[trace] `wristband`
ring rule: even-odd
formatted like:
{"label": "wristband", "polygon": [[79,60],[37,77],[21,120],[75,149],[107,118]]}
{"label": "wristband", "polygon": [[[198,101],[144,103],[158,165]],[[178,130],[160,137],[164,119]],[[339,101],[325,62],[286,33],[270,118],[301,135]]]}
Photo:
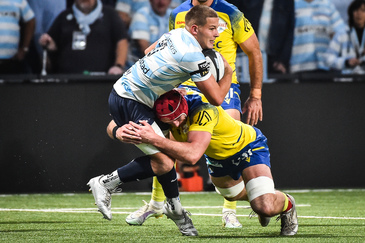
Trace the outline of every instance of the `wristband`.
{"label": "wristband", "polygon": [[117,129],[118,131],[119,126],[115,126],[112,131],[112,134],[115,139],[117,139],[116,135]]}

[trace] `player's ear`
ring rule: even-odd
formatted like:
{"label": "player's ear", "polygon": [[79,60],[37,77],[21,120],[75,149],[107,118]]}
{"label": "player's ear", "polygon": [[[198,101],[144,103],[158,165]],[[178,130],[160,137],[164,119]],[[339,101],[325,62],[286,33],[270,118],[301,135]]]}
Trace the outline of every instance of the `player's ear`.
{"label": "player's ear", "polygon": [[191,34],[196,35],[198,32],[198,26],[196,25],[192,25],[191,28]]}

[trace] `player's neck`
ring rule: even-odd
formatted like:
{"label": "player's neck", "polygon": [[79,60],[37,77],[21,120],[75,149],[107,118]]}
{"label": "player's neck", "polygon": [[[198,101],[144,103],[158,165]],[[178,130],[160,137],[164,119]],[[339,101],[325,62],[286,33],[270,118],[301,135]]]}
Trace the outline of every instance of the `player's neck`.
{"label": "player's neck", "polygon": [[192,0],[192,2],[193,6],[200,5],[202,5],[211,6],[214,0]]}

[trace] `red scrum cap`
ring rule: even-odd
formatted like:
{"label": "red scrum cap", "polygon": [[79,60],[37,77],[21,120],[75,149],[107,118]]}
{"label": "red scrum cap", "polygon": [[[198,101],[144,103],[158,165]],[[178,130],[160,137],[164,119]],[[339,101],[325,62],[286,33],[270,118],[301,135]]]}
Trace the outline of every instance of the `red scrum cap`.
{"label": "red scrum cap", "polygon": [[177,91],[176,90],[172,90],[162,95],[155,101],[154,108],[155,113],[158,119],[162,120],[167,118],[168,120],[172,121],[177,119],[183,114],[188,115],[188,107],[186,99]]}

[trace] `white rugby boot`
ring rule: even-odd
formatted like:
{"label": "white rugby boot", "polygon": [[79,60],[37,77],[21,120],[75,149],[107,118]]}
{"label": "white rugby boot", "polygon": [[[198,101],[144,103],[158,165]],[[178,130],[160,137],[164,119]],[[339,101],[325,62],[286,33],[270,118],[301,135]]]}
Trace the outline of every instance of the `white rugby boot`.
{"label": "white rugby boot", "polygon": [[291,195],[287,194],[288,197],[292,204],[292,208],[289,211],[281,213],[277,220],[281,219],[281,235],[287,236],[291,236],[296,234],[298,230],[298,222],[296,209],[295,205],[295,201],[293,197]]}
{"label": "white rugby boot", "polygon": [[153,217],[158,218],[163,216],[163,211],[162,209],[158,209],[156,208],[152,205],[143,200],[143,202],[146,204],[134,212],[128,215],[126,219],[126,222],[131,225],[142,225],[148,218]]}
{"label": "white rugby boot", "polygon": [[242,228],[242,225],[238,220],[234,211],[227,211],[223,213],[222,220],[223,226],[226,228]]}
{"label": "white rugby boot", "polygon": [[100,212],[101,212],[105,219],[111,220],[112,219],[111,206],[111,193],[105,186],[100,183],[100,179],[103,175],[99,176],[90,179],[90,181],[86,184],[90,187],[89,191],[91,191],[95,200],[95,205],[97,205],[99,213]]}
{"label": "white rugby boot", "polygon": [[181,203],[180,205],[176,205],[180,203],[181,202],[172,202],[172,200],[179,200],[177,199],[167,199],[167,201],[164,206],[163,211],[164,214],[169,218],[174,221],[174,222],[177,226],[182,234],[182,235],[187,236],[198,236],[198,233],[193,224],[191,218],[188,216],[192,214],[181,207]]}

